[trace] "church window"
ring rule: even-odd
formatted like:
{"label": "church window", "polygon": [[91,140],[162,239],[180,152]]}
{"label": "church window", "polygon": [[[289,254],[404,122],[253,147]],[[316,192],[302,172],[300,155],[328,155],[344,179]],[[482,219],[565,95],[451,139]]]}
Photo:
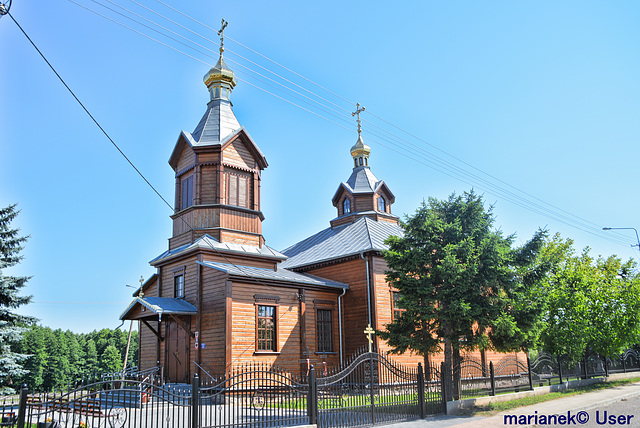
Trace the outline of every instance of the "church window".
{"label": "church window", "polygon": [[257,305],[256,328],[256,350],[258,351],[277,352],[276,339],[276,306]]}
{"label": "church window", "polygon": [[185,296],[184,281],[184,275],[178,275],[174,277],[174,297],[177,298],[184,298]]}
{"label": "church window", "polygon": [[361,156],[359,159],[359,166],[363,166],[363,160]]}
{"label": "church window", "polygon": [[368,166],[368,158],[364,158],[365,166]]}
{"label": "church window", "polygon": [[249,175],[231,173],[228,174],[227,189],[227,204],[230,205],[237,206],[245,208],[249,208]]}
{"label": "church window", "polygon": [[332,311],[325,309],[317,309],[317,348],[318,352],[333,352],[332,341]]}
{"label": "church window", "polygon": [[191,175],[181,180],[180,206],[179,209],[181,210],[193,205],[193,175]]}
{"label": "church window", "polygon": [[354,167],[355,167],[359,166],[357,164],[357,160],[358,159],[354,158]]}
{"label": "church window", "polygon": [[385,199],[381,196],[379,196],[378,201],[378,211],[382,212],[386,212],[386,206]]}
{"label": "church window", "polygon": [[343,215],[345,215],[351,212],[350,203],[350,199],[347,197],[346,196],[343,202]]}

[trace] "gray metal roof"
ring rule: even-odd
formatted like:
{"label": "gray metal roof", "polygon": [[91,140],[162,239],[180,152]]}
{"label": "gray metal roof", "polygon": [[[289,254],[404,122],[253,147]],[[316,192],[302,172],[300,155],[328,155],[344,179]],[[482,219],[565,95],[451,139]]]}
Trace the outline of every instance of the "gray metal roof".
{"label": "gray metal roof", "polygon": [[186,315],[193,315],[197,314],[197,308],[184,300],[185,299],[161,297],[136,297],[123,312],[120,317],[121,320],[125,319],[128,312],[137,304],[144,306],[161,317],[163,314]]}
{"label": "gray metal roof", "polygon": [[299,273],[284,269],[279,266],[277,270],[263,268],[244,266],[240,266],[229,264],[207,261],[199,262],[201,265],[225,272],[231,275],[242,277],[277,281],[300,284],[322,286],[344,289],[349,288],[347,284],[329,280],[312,275]]}
{"label": "gray metal roof", "polygon": [[346,184],[352,193],[371,193],[375,191],[381,183],[370,170],[368,167],[358,167],[353,170],[351,175],[345,184]]}
{"label": "gray metal roof", "polygon": [[230,101],[220,99],[214,99],[207,104],[207,110],[193,132],[190,136],[193,141],[193,146],[215,145],[223,142],[241,128],[239,123],[233,112]]}
{"label": "gray metal roof", "polygon": [[261,247],[231,243],[221,243],[217,240],[209,235],[205,235],[196,240],[193,244],[187,244],[179,247],[172,250],[168,250],[152,260],[149,263],[153,265],[165,259],[170,258],[182,253],[190,251],[196,248],[201,249],[211,249],[228,253],[230,252],[245,255],[249,255],[279,259],[283,260],[287,257],[275,250],[265,245]]}
{"label": "gray metal roof", "polygon": [[384,221],[376,221],[367,217],[362,217],[353,223],[326,229],[284,250],[283,254],[289,258],[280,264],[281,267],[289,269],[331,260],[372,250],[381,251],[389,248],[383,243],[390,235],[403,236],[402,227],[395,223]]}

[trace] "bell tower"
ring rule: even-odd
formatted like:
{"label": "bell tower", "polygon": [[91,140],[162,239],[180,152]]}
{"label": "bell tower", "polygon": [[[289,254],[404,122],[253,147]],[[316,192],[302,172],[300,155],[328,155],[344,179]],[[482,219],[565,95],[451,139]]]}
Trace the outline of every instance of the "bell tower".
{"label": "bell tower", "polygon": [[203,80],[209,91],[209,101],[204,115],[192,133],[182,131],[175,146],[169,162],[175,173],[175,211],[173,215],[173,234],[168,245],[170,249],[194,242],[200,236],[208,234],[220,242],[233,243],[262,247],[264,243],[261,226],[264,219],[260,206],[260,191],[261,171],[268,166],[266,159],[248,133],[239,123],[233,111],[230,96],[238,81],[232,70],[227,67],[223,57],[224,29],[227,24],[225,20],[219,33],[221,37],[219,61],[205,75]]}
{"label": "bell tower", "polygon": [[398,223],[398,217],[391,213],[391,204],[395,203],[395,198],[383,180],[377,179],[370,169],[369,160],[371,149],[362,139],[360,114],[366,109],[357,104],[352,116],[357,116],[358,139],[355,145],[351,147],[350,151],[354,164],[352,173],[348,180],[341,183],[332,200],[333,205],[337,208],[337,217],[330,222],[332,227],[354,222],[361,217],[366,216],[373,219]]}

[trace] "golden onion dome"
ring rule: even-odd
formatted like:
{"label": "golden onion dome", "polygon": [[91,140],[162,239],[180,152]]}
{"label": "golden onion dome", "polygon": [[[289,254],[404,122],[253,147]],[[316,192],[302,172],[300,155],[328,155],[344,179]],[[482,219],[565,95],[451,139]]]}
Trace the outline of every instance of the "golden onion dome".
{"label": "golden onion dome", "polygon": [[358,156],[363,155],[368,157],[371,151],[371,148],[363,142],[362,137],[359,135],[357,143],[350,149],[350,152],[353,157],[357,157]]}
{"label": "golden onion dome", "polygon": [[237,83],[237,79],[234,74],[232,70],[227,67],[221,55],[218,61],[215,66],[210,69],[203,79],[206,86],[211,89],[212,86],[219,86],[222,84],[227,84],[232,90]]}

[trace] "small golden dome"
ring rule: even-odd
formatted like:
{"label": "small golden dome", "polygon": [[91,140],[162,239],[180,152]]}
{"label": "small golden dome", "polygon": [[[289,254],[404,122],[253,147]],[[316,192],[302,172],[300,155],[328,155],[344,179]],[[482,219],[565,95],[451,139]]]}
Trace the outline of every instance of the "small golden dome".
{"label": "small golden dome", "polygon": [[212,86],[219,86],[226,83],[232,90],[237,83],[237,79],[234,74],[232,70],[227,67],[221,55],[218,61],[214,67],[210,69],[208,73],[203,78],[205,84],[210,90]]}
{"label": "small golden dome", "polygon": [[368,157],[371,151],[370,147],[364,143],[361,136],[359,136],[357,143],[351,148],[350,152],[353,157],[356,157],[360,155],[363,155]]}

